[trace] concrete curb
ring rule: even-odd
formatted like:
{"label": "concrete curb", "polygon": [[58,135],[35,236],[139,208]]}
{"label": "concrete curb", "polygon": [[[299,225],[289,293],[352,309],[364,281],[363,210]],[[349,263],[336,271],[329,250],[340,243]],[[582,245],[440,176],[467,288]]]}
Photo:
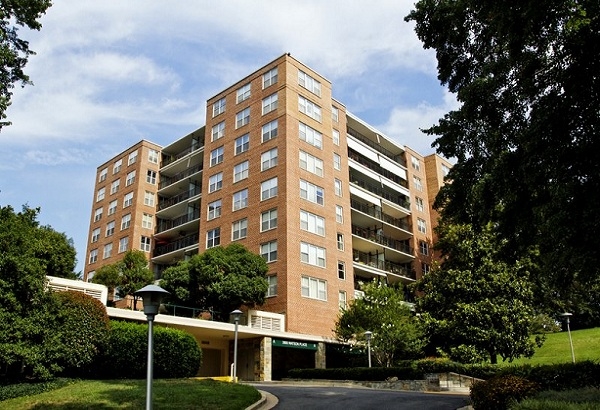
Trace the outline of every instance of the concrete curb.
{"label": "concrete curb", "polygon": [[277,397],[270,393],[260,390],[258,390],[261,395],[261,399],[246,408],[245,410],[266,410],[271,409],[277,405],[279,401]]}

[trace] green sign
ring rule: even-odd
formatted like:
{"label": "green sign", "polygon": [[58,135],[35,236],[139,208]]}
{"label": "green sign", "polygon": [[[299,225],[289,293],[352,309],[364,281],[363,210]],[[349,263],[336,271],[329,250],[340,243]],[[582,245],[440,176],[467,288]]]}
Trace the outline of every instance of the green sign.
{"label": "green sign", "polygon": [[310,350],[317,351],[317,343],[313,343],[300,341],[285,340],[279,339],[272,339],[272,346],[277,347],[295,348],[300,349]]}

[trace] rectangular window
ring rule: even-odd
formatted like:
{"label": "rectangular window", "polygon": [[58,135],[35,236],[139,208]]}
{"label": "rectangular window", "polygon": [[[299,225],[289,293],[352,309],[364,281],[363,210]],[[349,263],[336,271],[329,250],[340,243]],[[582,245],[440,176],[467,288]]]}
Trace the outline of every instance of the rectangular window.
{"label": "rectangular window", "polygon": [[262,78],[263,82],[263,89],[268,87],[278,82],[278,68],[276,67],[263,74]]}
{"label": "rectangular window", "polygon": [[332,140],[334,144],[334,145],[339,146],[340,144],[340,135],[339,131],[334,129],[333,131],[332,129]]}
{"label": "rectangular window", "polygon": [[239,103],[248,99],[251,95],[251,84],[249,83],[239,88],[236,92],[236,103]]}
{"label": "rectangular window", "polygon": [[321,96],[321,83],[309,75],[304,72],[299,71],[298,79],[299,85],[305,88],[318,96]]}
{"label": "rectangular window", "polygon": [[136,174],[136,170],[129,172],[126,177],[126,186],[132,185],[134,183]]}
{"label": "rectangular window", "polygon": [[343,223],[343,210],[342,206],[338,205],[336,205],[336,222],[339,223]]}
{"label": "rectangular window", "polygon": [[319,122],[321,122],[321,108],[317,105],[303,97],[299,95],[299,111]]}
{"label": "rectangular window", "polygon": [[320,205],[324,205],[324,189],[318,186],[304,180],[300,180],[300,197],[309,201],[316,203]]}
{"label": "rectangular window", "polygon": [[108,243],[110,244],[105,245],[103,251],[103,259],[107,259],[107,258],[111,257],[112,253],[113,246],[112,243]]}
{"label": "rectangular window", "polygon": [[322,142],[323,138],[320,132],[305,124],[300,122],[299,125],[299,138],[304,141],[322,150]]}
{"label": "rectangular window", "polygon": [[322,217],[303,210],[300,210],[300,229],[322,236],[325,236],[325,219]]}
{"label": "rectangular window", "polygon": [[135,163],[137,159],[138,153],[137,149],[136,151],[131,152],[128,157],[128,165],[131,165]]}
{"label": "rectangular window", "polygon": [[117,179],[111,183],[110,192],[111,195],[117,193],[120,185],[120,179]]}
{"label": "rectangular window", "polygon": [[98,258],[98,249],[93,249],[95,250],[91,250],[89,256],[89,264],[97,262]]}
{"label": "rectangular window", "polygon": [[422,198],[418,197],[416,197],[415,200],[415,205],[417,210],[421,212],[425,211],[424,210],[424,202]]}
{"label": "rectangular window", "polygon": [[241,154],[242,153],[248,151],[249,147],[249,134],[245,134],[235,140],[235,155]]}
{"label": "rectangular window", "polygon": [[421,254],[426,256],[429,255],[429,246],[427,242],[421,240],[420,242],[419,240],[419,249]]}
{"label": "rectangular window", "polygon": [[106,226],[106,235],[104,236],[108,237],[113,235],[115,230],[115,221],[110,221],[112,222],[108,222]]}
{"label": "rectangular window", "polygon": [[346,278],[346,271],[345,262],[341,261],[338,261],[337,266],[338,275],[338,279],[345,280]]}
{"label": "rectangular window", "polygon": [[123,208],[125,208],[132,205],[133,203],[133,192],[132,192],[125,194],[123,201]]}
{"label": "rectangular window", "polygon": [[250,109],[249,107],[241,111],[236,114],[236,129],[241,127],[249,123],[250,119]]}
{"label": "rectangular window", "polygon": [[276,177],[271,179],[270,179],[261,183],[261,201],[269,199],[274,197],[277,196],[278,190],[278,178]]}
{"label": "rectangular window", "polygon": [[209,190],[208,188],[209,193],[211,193],[221,189],[222,187],[222,182],[223,172],[216,174],[209,177]]}
{"label": "rectangular window", "polygon": [[249,161],[245,161],[241,163],[234,166],[233,177],[233,182],[235,183],[247,178],[248,178],[249,174]]}
{"label": "rectangular window", "polygon": [[326,281],[310,277],[303,276],[301,279],[301,293],[303,297],[321,300],[326,301],[327,299]]}
{"label": "rectangular window", "polygon": [[278,162],[278,148],[274,148],[270,150],[261,154],[261,171],[263,171],[267,170],[276,166]]}
{"label": "rectangular window", "polygon": [[223,162],[224,152],[224,148],[225,147],[221,146],[211,151],[210,156],[210,165],[211,167]]}
{"label": "rectangular window", "polygon": [[116,213],[117,207],[117,200],[114,200],[110,202],[108,208],[108,215],[112,215],[112,214]]}
{"label": "rectangular window", "polygon": [[278,105],[278,94],[276,93],[267,97],[262,100],[262,115],[264,115],[268,113],[277,109]]}
{"label": "rectangular window", "polygon": [[336,107],[332,106],[332,121],[337,122],[339,122],[339,109]]}
{"label": "rectangular window", "polygon": [[129,228],[131,224],[131,214],[127,214],[123,216],[121,220],[121,230],[123,230]]}
{"label": "rectangular window", "polygon": [[300,246],[301,262],[320,267],[324,268],[326,264],[326,260],[325,256],[326,252],[325,248],[319,247],[318,246],[303,242],[301,242]]}
{"label": "rectangular window", "polygon": [[275,275],[269,275],[271,276],[267,276],[268,288],[266,297],[273,297],[277,295],[277,276]]}
{"label": "rectangular window", "polygon": [[423,191],[423,188],[421,179],[419,177],[413,176],[413,182],[416,190],[421,191]]}
{"label": "rectangular window", "polygon": [[98,182],[102,182],[106,180],[108,174],[108,170],[109,169],[105,168],[99,173]]}
{"label": "rectangular window", "polygon": [[212,127],[211,137],[211,141],[215,141],[219,139],[224,137],[225,127],[225,121],[223,121],[219,123]]}
{"label": "rectangular window", "polygon": [[142,219],[142,228],[147,229],[152,229],[153,225],[153,215],[145,213],[144,212]]}
{"label": "rectangular window", "polygon": [[222,202],[219,198],[219,200],[209,203],[208,206],[207,219],[210,220],[214,219],[221,216],[222,204]]}
{"label": "rectangular window", "polygon": [[418,231],[422,233],[427,233],[426,221],[420,218],[417,219]]}
{"label": "rectangular window", "polygon": [[214,228],[216,229],[209,230],[207,233],[206,248],[208,249],[220,245],[220,228]]}
{"label": "rectangular window", "polygon": [[233,222],[232,227],[232,241],[234,241],[248,237],[247,236],[247,228],[248,222],[246,218]]}
{"label": "rectangular window", "polygon": [[260,253],[267,263],[273,262],[277,260],[277,241],[272,241],[260,245]]}
{"label": "rectangular window", "polygon": [[103,210],[103,208],[101,207],[99,208],[97,208],[94,212],[94,222],[100,221],[102,216]]}
{"label": "rectangular window", "polygon": [[226,104],[226,100],[225,98],[221,98],[221,99],[214,103],[213,106],[213,117],[214,117],[224,112],[225,110]]}
{"label": "rectangular window", "polygon": [[119,248],[118,252],[121,253],[126,252],[128,247],[129,238],[128,237],[124,237],[119,240]]}
{"label": "rectangular window", "polygon": [[413,156],[411,156],[411,160],[412,168],[416,171],[420,171],[420,163],[419,159]]}
{"label": "rectangular window", "polygon": [[341,170],[341,157],[339,154],[335,153],[333,155],[333,165],[335,170]]}
{"label": "rectangular window", "polygon": [[236,210],[242,209],[248,206],[248,189],[244,189],[233,194],[233,211],[238,211]]}
{"label": "rectangular window", "polygon": [[100,188],[97,192],[96,198],[96,202],[103,200],[105,197],[105,193],[106,189],[103,187],[104,188]]}
{"label": "rectangular window", "polygon": [[277,226],[277,209],[272,209],[261,213],[261,232],[276,228]]}
{"label": "rectangular window", "polygon": [[315,174],[319,176],[323,176],[323,161],[316,157],[303,151],[299,151],[299,164],[301,168]]}
{"label": "rectangular window", "polygon": [[153,149],[149,149],[148,154],[148,160],[149,162],[154,164],[158,164],[159,158],[159,153],[158,151]]}
{"label": "rectangular window", "polygon": [[277,137],[278,133],[278,122],[279,121],[275,120],[265,124],[262,128],[262,141],[263,143]]}
{"label": "rectangular window", "polygon": [[430,273],[430,265],[426,263],[422,263],[421,265],[422,275],[426,275],[426,274]]}
{"label": "rectangular window", "polygon": [[147,177],[146,179],[147,183],[154,184],[152,185],[156,184],[157,172],[153,170],[148,170],[147,173]]}
{"label": "rectangular window", "polygon": [[140,250],[144,251],[145,252],[150,252],[151,246],[151,238],[146,236],[142,236],[140,240]]}
{"label": "rectangular window", "polygon": [[144,196],[144,204],[148,206],[154,206],[155,204],[155,195],[154,193],[149,191],[145,191]]}
{"label": "rectangular window", "polygon": [[336,178],[335,180],[334,178],[334,189],[335,195],[341,197],[342,195],[342,181]]}
{"label": "rectangular window", "polygon": [[336,236],[337,242],[337,249],[341,251],[344,251],[345,247],[344,236],[342,233],[337,233],[337,238]]}
{"label": "rectangular window", "polygon": [[346,310],[347,308],[347,295],[345,291],[339,291],[339,300],[338,298],[339,304],[339,308],[342,310]]}
{"label": "rectangular window", "polygon": [[113,175],[117,173],[121,170],[122,164],[122,159],[120,159],[116,161],[115,162],[113,165]]}
{"label": "rectangular window", "polygon": [[97,228],[93,230],[92,235],[91,242],[93,243],[98,241],[100,237],[100,228]]}

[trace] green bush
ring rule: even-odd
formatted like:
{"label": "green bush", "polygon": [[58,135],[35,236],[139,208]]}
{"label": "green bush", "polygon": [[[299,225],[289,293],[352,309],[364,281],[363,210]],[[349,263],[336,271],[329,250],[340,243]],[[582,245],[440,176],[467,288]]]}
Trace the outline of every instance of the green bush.
{"label": "green bush", "polygon": [[489,364],[464,364],[445,358],[428,358],[414,361],[411,365],[413,368],[425,374],[438,373],[443,373],[452,372],[482,379],[488,379],[494,376],[498,371],[498,366]]}
{"label": "green bush", "polygon": [[600,406],[600,390],[596,388],[590,388],[586,388],[564,391],[546,391],[538,393],[531,397],[526,399],[512,407],[511,410],[597,410]]}
{"label": "green bush", "polygon": [[372,381],[382,381],[396,376],[400,380],[424,380],[425,377],[423,373],[410,367],[374,367],[370,368],[366,367],[358,367],[356,368],[340,368],[318,369],[292,369],[288,371],[288,377],[296,379],[314,379],[337,380]]}
{"label": "green bush", "polygon": [[0,402],[9,399],[19,397],[36,395],[63,387],[72,382],[72,380],[61,378],[60,378],[42,382],[25,382],[13,384],[0,385]]}
{"label": "green bush", "polygon": [[527,397],[532,395],[539,390],[539,385],[524,378],[512,375],[494,377],[486,381],[475,382],[471,387],[470,397],[475,410],[506,410],[511,405],[522,400]]}
{"label": "green bush", "polygon": [[509,374],[525,378],[535,382],[540,386],[541,390],[554,390],[556,391],[574,389],[585,387],[593,387],[600,388],[600,363],[589,361],[583,361],[575,363],[565,363],[549,365],[532,366],[528,365],[516,366],[512,366],[500,369],[499,374],[505,375]]}

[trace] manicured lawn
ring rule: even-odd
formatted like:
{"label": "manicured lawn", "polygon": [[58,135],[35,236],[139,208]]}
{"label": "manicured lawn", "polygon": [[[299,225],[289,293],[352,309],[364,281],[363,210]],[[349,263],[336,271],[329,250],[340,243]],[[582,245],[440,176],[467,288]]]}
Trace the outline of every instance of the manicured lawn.
{"label": "manicured lawn", "polygon": [[[21,397],[0,402],[0,409],[25,410],[59,409],[63,410],[144,409],[146,400],[146,380],[141,380],[85,380],[78,381],[56,390],[29,397]],[[239,410],[243,409],[260,399],[260,393],[252,386],[207,380],[181,379],[171,379],[167,380],[154,380],[153,385],[153,408],[157,410],[164,409],[182,410],[187,409],[210,410]]]}

